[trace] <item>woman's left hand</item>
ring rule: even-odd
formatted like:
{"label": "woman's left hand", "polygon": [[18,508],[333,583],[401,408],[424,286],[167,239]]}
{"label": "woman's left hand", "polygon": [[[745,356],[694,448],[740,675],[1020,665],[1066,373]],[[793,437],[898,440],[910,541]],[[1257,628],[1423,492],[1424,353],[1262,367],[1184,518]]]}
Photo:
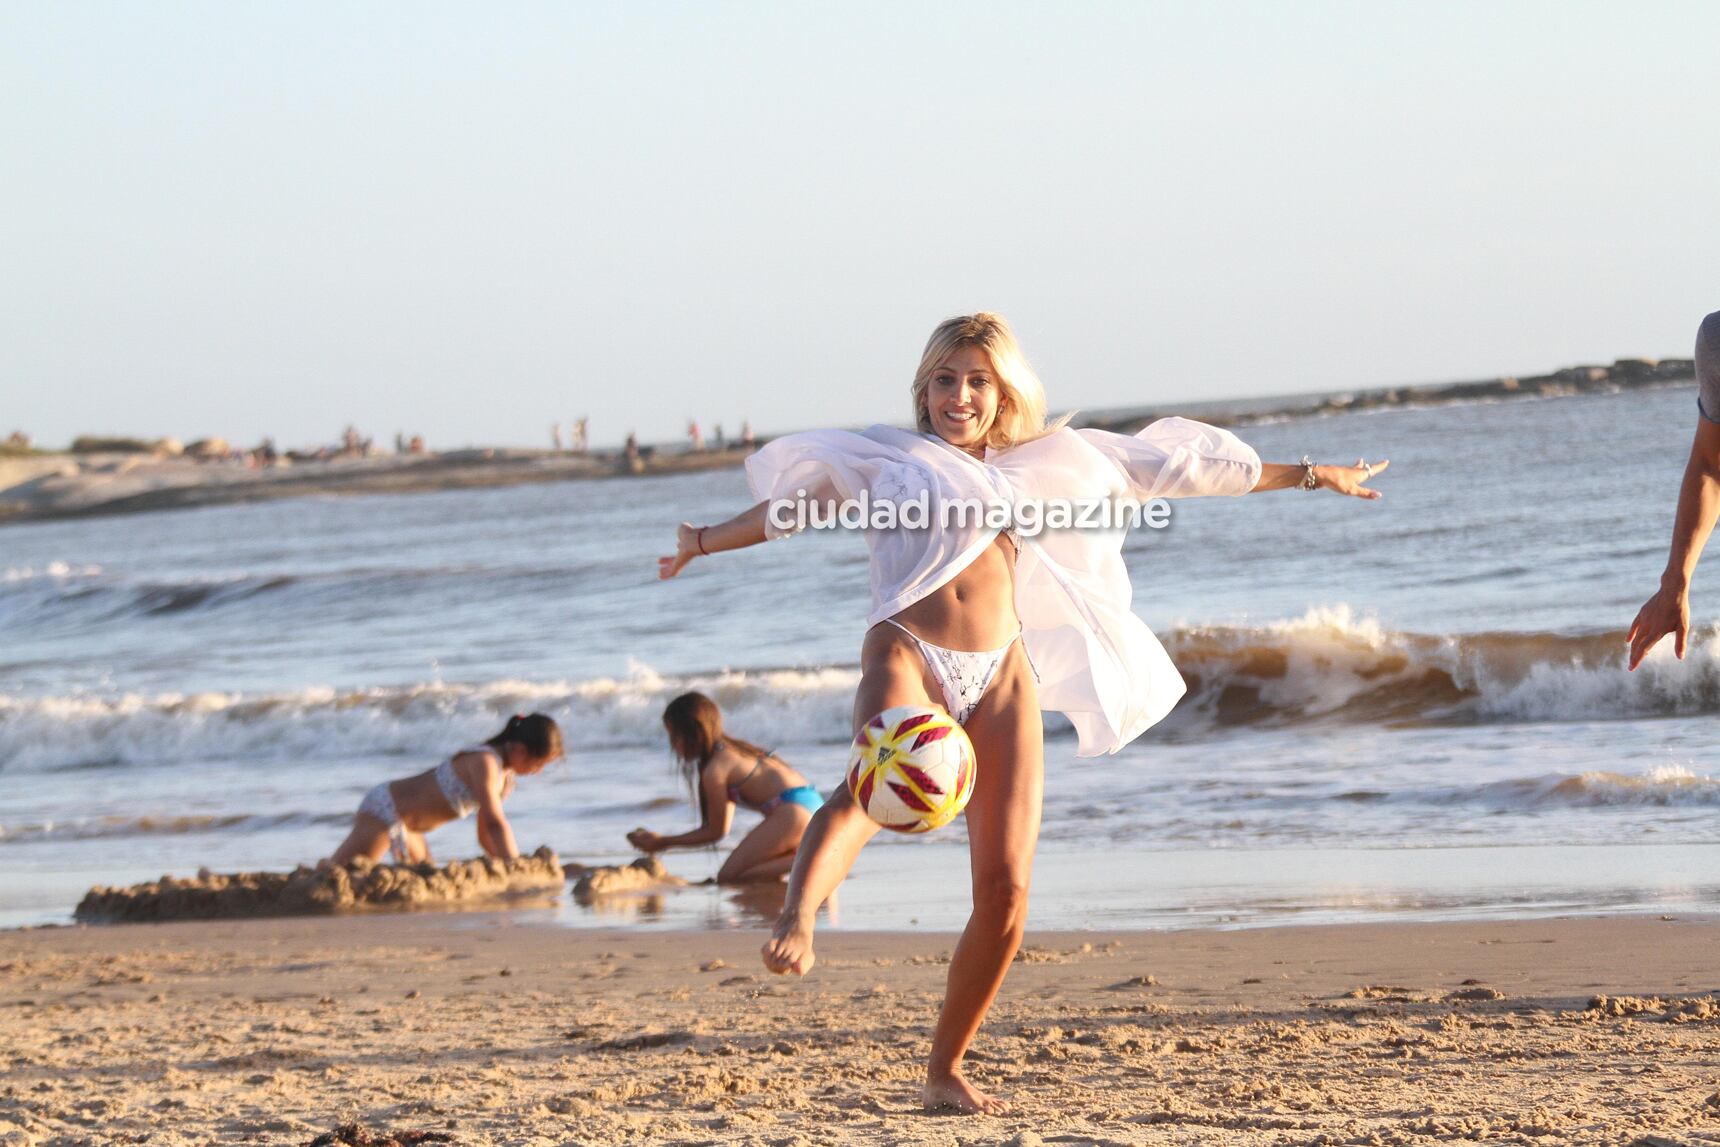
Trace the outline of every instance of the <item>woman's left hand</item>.
{"label": "woman's left hand", "polygon": [[1340,494],[1374,500],[1380,499],[1383,495],[1378,491],[1367,487],[1364,483],[1389,467],[1389,460],[1371,464],[1359,458],[1354,466],[1319,465],[1314,467],[1315,478],[1319,488],[1328,489]]}
{"label": "woman's left hand", "polygon": [[640,827],[627,834],[627,839],[636,849],[649,854],[661,850],[661,835]]}

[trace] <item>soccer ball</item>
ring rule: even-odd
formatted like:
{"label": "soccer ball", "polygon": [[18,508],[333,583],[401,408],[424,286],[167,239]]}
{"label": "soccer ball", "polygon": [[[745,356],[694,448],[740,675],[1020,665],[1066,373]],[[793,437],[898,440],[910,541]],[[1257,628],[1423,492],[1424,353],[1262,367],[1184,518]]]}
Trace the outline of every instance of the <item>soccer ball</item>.
{"label": "soccer ball", "polygon": [[855,738],[847,779],[848,789],[862,810],[882,827],[908,833],[926,832],[946,825],[965,809],[975,786],[976,761],[972,744],[964,730],[941,707],[901,706],[883,711],[867,721]]}

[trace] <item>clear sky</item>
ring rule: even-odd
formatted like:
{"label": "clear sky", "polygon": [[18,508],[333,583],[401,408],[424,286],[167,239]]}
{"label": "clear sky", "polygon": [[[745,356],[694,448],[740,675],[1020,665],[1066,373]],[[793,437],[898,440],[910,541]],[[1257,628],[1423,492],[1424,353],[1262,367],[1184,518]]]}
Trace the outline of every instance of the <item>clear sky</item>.
{"label": "clear sky", "polygon": [[417,430],[435,447],[476,442],[547,445],[549,423],[588,414],[596,441],[676,439],[689,417],[762,431],[906,419],[906,389],[927,333],[944,316],[983,308],[1009,315],[1058,409],[1499,376],[1632,355],[1689,355],[1697,320],[1720,300],[1720,3],[1560,2],[971,4],[559,3],[89,3],[16,0],[0,7],[0,435],[18,427],[53,445],[85,432],[330,442],[349,421],[381,440]]}

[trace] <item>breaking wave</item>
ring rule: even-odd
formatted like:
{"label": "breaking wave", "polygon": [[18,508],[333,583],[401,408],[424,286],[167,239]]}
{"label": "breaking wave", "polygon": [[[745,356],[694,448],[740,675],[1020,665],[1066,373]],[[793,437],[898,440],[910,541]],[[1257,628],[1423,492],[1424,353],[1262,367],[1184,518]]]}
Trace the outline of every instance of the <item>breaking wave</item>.
{"label": "breaking wave", "polygon": [[1575,635],[1539,632],[1499,632],[1456,635],[1427,635],[1393,631],[1341,609],[1313,611],[1299,619],[1254,627],[1192,627],[1174,631],[1165,642],[1191,688],[1179,720],[1203,719],[1223,726],[1314,721],[1369,724],[1435,721],[1500,722],[1551,722],[1720,713],[1720,629],[1694,635],[1683,662],[1662,648],[1634,673],[1627,673],[1623,633]]}
{"label": "breaking wave", "polygon": [[[201,760],[276,762],[314,760],[338,744],[343,755],[414,756],[486,735],[515,711],[542,710],[558,719],[574,752],[662,744],[660,711],[678,693],[696,689],[714,697],[736,729],[768,729],[777,741],[836,743],[846,740],[858,670],[849,666],[719,671],[669,676],[637,663],[627,675],[574,681],[502,680],[475,684],[435,683],[361,689],[310,688],[277,693],[97,694],[39,697],[0,696],[0,770],[95,769]],[[1165,641],[1191,688],[1169,723],[1178,730],[1249,725],[1563,722],[1720,713],[1720,633],[1696,634],[1684,662],[1662,650],[1635,673],[1625,673],[1623,637],[1615,634],[1491,633],[1439,636],[1394,632],[1338,609],[1258,627],[1199,627],[1174,630]],[[1053,720],[1054,737],[1067,728]]]}

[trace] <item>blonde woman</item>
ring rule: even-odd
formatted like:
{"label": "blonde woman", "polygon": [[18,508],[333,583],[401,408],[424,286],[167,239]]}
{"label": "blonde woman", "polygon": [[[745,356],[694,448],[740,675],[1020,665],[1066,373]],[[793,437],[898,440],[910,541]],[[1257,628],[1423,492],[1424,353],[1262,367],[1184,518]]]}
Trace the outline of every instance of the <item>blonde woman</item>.
{"label": "blonde woman", "polygon": [[[965,1080],[960,1066],[1022,940],[1044,788],[1041,708],[1062,712],[1074,723],[1082,756],[1115,752],[1169,711],[1185,686],[1151,631],[1132,612],[1119,530],[998,528],[992,515],[947,515],[944,505],[971,501],[1016,512],[1027,507],[1245,493],[1299,487],[1377,499],[1363,483],[1386,464],[1341,467],[1262,464],[1254,451],[1228,432],[1184,419],[1160,419],[1134,437],[1047,423],[1044,391],[1003,317],[982,312],[940,323],[926,345],[911,389],[916,433],[878,426],[860,433],[819,431],[777,438],[747,460],[748,478],[759,505],[719,525],[679,527],[676,554],[659,560],[659,577],[672,578],[694,559],[780,537],[799,513],[838,501],[927,498],[932,511],[924,527],[868,530],[874,607],[861,648],[862,675],[853,712],[855,729],[884,708],[939,704],[967,729],[980,767],[967,814],[974,910],[953,956],[922,1095],[926,1108],[994,1113],[1007,1106]],[[783,912],[762,954],[771,971],[804,973],[812,968],[814,916],[878,828],[843,790],[814,814],[793,863]]]}

